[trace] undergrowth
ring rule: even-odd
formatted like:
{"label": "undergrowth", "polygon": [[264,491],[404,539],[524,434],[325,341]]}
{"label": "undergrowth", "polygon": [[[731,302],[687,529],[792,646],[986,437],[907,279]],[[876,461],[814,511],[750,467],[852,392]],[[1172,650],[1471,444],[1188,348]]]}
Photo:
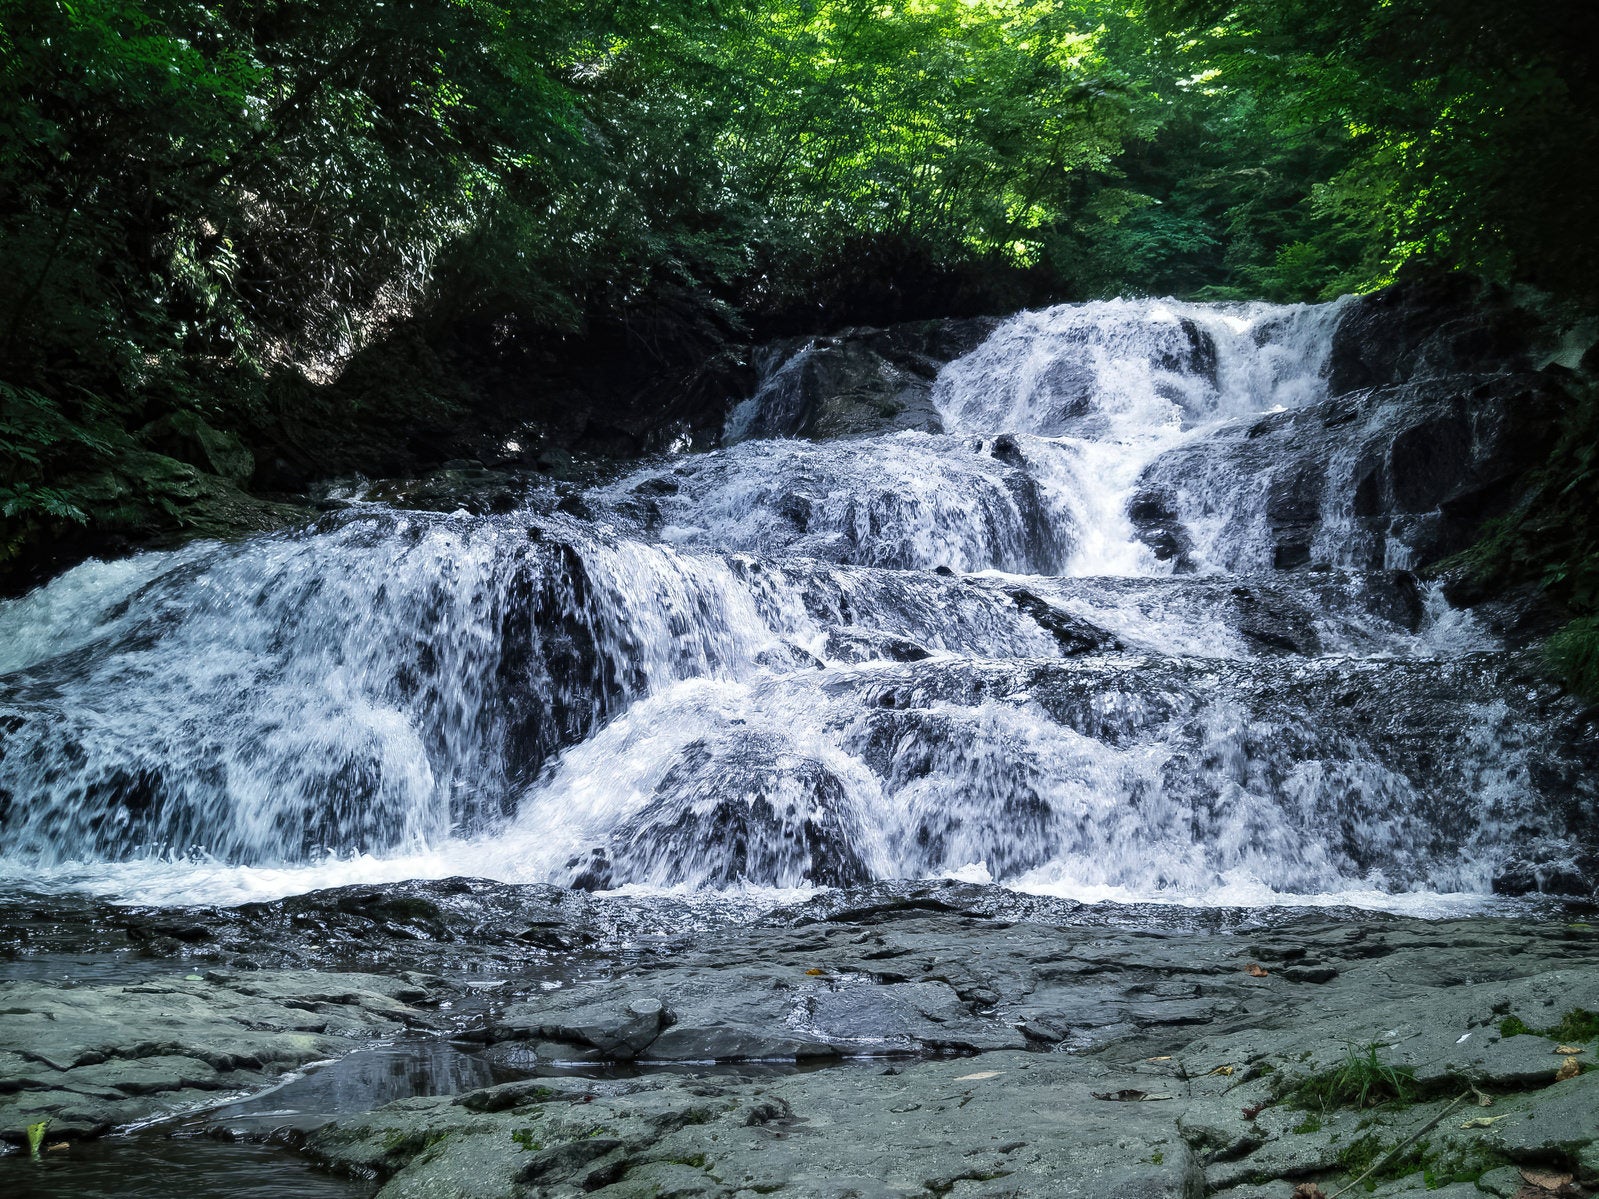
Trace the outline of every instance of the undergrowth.
{"label": "undergrowth", "polygon": [[1549,638],[1545,648],[1545,654],[1551,666],[1564,678],[1574,691],[1589,697],[1599,697],[1599,615],[1573,620]]}
{"label": "undergrowth", "polygon": [[1300,1078],[1283,1097],[1288,1105],[1305,1111],[1325,1113],[1341,1107],[1368,1108],[1390,1103],[1406,1104],[1414,1101],[1417,1091],[1413,1069],[1384,1062],[1379,1056],[1380,1045],[1372,1043],[1362,1048],[1350,1046],[1343,1061],[1329,1070]]}
{"label": "undergrowth", "polygon": [[1519,1035],[1535,1035],[1566,1043],[1599,1040],[1599,1014],[1580,1008],[1573,1008],[1564,1014],[1559,1022],[1547,1028],[1534,1028],[1515,1015],[1510,1015],[1501,1021],[1499,1028],[1501,1036],[1507,1038]]}

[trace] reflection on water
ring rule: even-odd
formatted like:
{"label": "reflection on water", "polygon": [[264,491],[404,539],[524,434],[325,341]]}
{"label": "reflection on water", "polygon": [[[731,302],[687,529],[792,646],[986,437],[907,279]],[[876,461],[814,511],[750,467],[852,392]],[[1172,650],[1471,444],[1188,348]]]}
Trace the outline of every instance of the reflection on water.
{"label": "reflection on water", "polygon": [[414,1097],[455,1094],[525,1078],[529,1071],[510,1068],[442,1040],[410,1040],[364,1049],[312,1069],[269,1090],[171,1122],[168,1126],[182,1133],[220,1133],[237,1137],[264,1137],[279,1129],[315,1129],[337,1115],[368,1111],[394,1101]]}
{"label": "reflection on water", "polygon": [[377,1189],[374,1184],[329,1176],[289,1153],[265,1145],[139,1135],[72,1144],[69,1150],[46,1154],[37,1163],[22,1156],[0,1158],[0,1195],[15,1199],[168,1199],[180,1194],[186,1199],[364,1199]]}

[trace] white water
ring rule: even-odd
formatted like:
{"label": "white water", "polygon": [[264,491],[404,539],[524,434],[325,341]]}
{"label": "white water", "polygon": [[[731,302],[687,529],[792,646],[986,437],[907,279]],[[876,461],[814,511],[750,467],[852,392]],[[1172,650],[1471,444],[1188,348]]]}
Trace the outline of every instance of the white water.
{"label": "white water", "polygon": [[[653,889],[753,887],[779,894],[830,882],[950,874],[1077,898],[1196,903],[1349,903],[1429,913],[1482,902],[1515,828],[1538,818],[1540,797],[1525,784],[1541,753],[1522,710],[1506,706],[1488,638],[1434,595],[1407,602],[1357,570],[1372,550],[1347,510],[1337,451],[1330,454],[1313,560],[1332,572],[1271,573],[1270,469],[1249,459],[1252,419],[1324,399],[1320,372],[1339,307],[1212,306],[1115,300],[1018,315],[939,377],[934,391],[946,430],[835,441],[750,440],[714,454],[676,457],[589,495],[594,521],[524,512],[492,517],[358,510],[323,529],[77,567],[30,597],[0,606],[0,878],[162,903],[244,901],[340,883],[451,875]],[[1192,548],[1184,576],[1139,538],[1128,505],[1152,479],[1167,487]],[[1100,649],[1071,657],[1038,613],[1102,629]],[[1426,714],[1420,734],[1385,732],[1410,706]],[[647,526],[635,525],[638,494],[653,495]]]}

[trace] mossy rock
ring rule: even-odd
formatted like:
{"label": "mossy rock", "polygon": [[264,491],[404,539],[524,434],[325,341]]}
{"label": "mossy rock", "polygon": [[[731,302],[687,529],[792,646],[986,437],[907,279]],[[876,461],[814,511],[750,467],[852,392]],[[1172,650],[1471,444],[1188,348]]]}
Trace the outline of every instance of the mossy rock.
{"label": "mossy rock", "polygon": [[217,430],[193,412],[177,412],[147,426],[139,434],[141,442],[155,450],[237,484],[243,484],[251,478],[255,469],[254,457],[234,434]]}

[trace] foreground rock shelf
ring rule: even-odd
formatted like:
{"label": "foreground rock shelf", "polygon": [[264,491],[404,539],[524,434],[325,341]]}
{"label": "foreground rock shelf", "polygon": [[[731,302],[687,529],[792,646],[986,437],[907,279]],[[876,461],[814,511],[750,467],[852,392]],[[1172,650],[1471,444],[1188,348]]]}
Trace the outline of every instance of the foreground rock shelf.
{"label": "foreground rock shelf", "polygon": [[119,910],[24,901],[0,909],[0,931],[12,957],[0,988],[0,1129],[15,1144],[28,1123],[48,1118],[52,1142],[195,1110],[257,1088],[308,1063],[382,1043],[392,1055],[449,1042],[475,1068],[391,1102],[346,1094],[326,1111],[246,1120],[239,1105],[183,1118],[182,1131],[285,1141],[334,1172],[376,1180],[383,1196],[1116,1196],[1278,1197],[1312,1182],[1331,1195],[1374,1164],[1378,1195],[1584,1194],[1599,1181],[1599,1075],[1582,1069],[1599,1055],[1599,987],[1599,933],[1573,912],[1428,921],[1361,913],[1089,907],[959,883],[869,886],[761,915],[746,906],[598,898],[545,888],[453,881],[325,892],[247,909]]}

